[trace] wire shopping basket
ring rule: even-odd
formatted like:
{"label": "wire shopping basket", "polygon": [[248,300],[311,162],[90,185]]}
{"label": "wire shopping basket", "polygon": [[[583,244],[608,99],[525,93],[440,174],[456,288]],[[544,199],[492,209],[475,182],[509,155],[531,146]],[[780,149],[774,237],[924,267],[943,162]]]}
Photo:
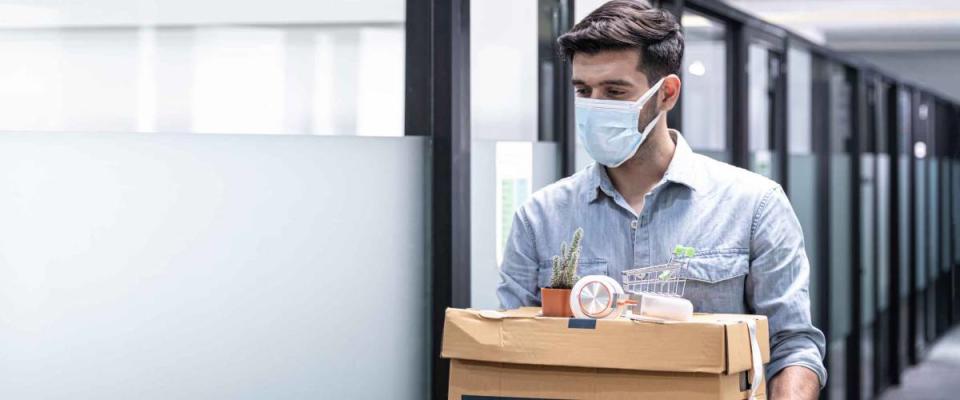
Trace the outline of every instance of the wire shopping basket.
{"label": "wire shopping basket", "polygon": [[667,263],[663,264],[622,271],[622,283],[625,291],[634,294],[652,294],[670,297],[683,297],[686,280],[680,277],[682,270],[686,268],[688,261],[694,254],[694,249],[689,247],[677,246],[671,258]]}

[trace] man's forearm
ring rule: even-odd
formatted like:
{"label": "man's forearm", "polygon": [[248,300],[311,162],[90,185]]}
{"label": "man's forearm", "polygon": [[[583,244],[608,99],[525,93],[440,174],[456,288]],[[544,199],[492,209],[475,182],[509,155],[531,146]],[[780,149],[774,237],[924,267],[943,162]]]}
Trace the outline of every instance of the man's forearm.
{"label": "man's forearm", "polygon": [[819,379],[816,373],[806,367],[794,365],[795,366],[789,366],[780,371],[770,382],[770,388],[771,394],[770,399],[775,400],[813,400],[817,399],[819,395],[820,385]]}

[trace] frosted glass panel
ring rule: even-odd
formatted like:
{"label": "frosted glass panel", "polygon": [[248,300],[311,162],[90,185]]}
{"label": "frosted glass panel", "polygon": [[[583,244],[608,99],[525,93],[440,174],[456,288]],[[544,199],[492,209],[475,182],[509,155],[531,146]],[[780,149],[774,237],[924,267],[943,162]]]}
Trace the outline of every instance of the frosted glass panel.
{"label": "frosted glass panel", "polygon": [[536,141],[538,137],[538,65],[538,2],[531,0],[522,1],[508,0],[484,0],[470,2],[470,24],[471,134],[476,139],[495,140]]}
{"label": "frosted glass panel", "polygon": [[496,309],[500,306],[495,292],[499,279],[499,266],[506,237],[512,227],[512,218],[515,212],[533,193],[559,179],[559,145],[551,142],[501,142],[485,140],[474,140],[471,149],[471,306],[475,308]]}
{"label": "frosted glass panel", "polygon": [[340,398],[425,398],[427,355],[425,164],[428,143],[422,138],[375,138],[211,135],[39,134],[0,134],[0,188],[0,320],[0,399]]}
{"label": "frosted glass panel", "polygon": [[246,24],[257,23],[283,24],[324,23],[351,24],[374,21],[391,22],[404,22],[406,0],[343,0],[320,2],[297,0],[273,0],[269,2],[238,2],[234,0],[139,0],[135,1],[123,0],[46,1],[26,0],[3,0],[3,18],[0,22],[0,27],[7,28],[67,27],[76,28],[81,27],[147,25]]}
{"label": "frosted glass panel", "polygon": [[790,189],[789,187],[790,200],[800,222],[803,232],[805,250],[810,264],[810,277],[809,290],[811,302],[811,309],[815,325],[821,326],[823,322],[819,320],[822,301],[818,284],[822,276],[829,271],[820,263],[818,243],[817,204],[816,165],[816,157],[811,154],[805,155],[789,155],[790,166],[788,170]]}
{"label": "frosted glass panel", "polygon": [[764,47],[750,44],[748,55],[748,67],[749,89],[748,97],[749,105],[749,143],[751,152],[769,150],[770,122],[769,72],[769,61],[768,50]]}
{"label": "frosted glass panel", "polygon": [[575,12],[575,22],[578,22],[584,18],[590,13],[600,6],[609,0],[578,0],[574,2]]}
{"label": "frosted glass panel", "polygon": [[683,22],[686,48],[681,72],[683,80],[681,99],[682,103],[682,121],[683,133],[694,150],[700,152],[708,151],[718,156],[719,160],[730,161],[730,156],[727,151],[727,41],[727,30],[723,24],[687,10],[683,17]]}
{"label": "frosted glass panel", "polygon": [[772,100],[770,94],[770,65],[771,59],[767,48],[754,44],[750,44],[748,54],[748,103],[749,115],[748,119],[749,145],[749,169],[760,174],[777,180],[776,171],[776,164],[770,141]]}
{"label": "frosted glass panel", "polygon": [[847,301],[851,296],[850,290],[851,268],[851,246],[855,243],[851,237],[851,230],[849,225],[851,209],[851,189],[853,185],[851,174],[851,159],[849,155],[841,154],[832,154],[830,162],[830,221],[831,263],[830,296],[832,300],[830,316],[831,320],[831,340],[836,340],[844,338],[851,332],[851,311]]}
{"label": "frosted glass panel", "polygon": [[929,206],[927,202],[925,186],[927,183],[927,163],[922,160],[915,160],[914,179],[916,189],[914,193],[915,215],[914,221],[916,228],[916,245],[914,273],[916,277],[916,288],[921,289],[926,288],[927,282],[927,275],[928,235],[927,221],[926,216]]}
{"label": "frosted glass panel", "polygon": [[878,256],[876,260],[877,272],[877,290],[878,308],[882,311],[887,310],[889,303],[890,281],[891,247],[898,244],[891,239],[890,225],[891,197],[897,195],[890,185],[890,156],[886,154],[877,154],[877,169],[876,190],[879,195],[877,199],[877,210],[878,214],[877,227],[877,236]]}
{"label": "frosted glass panel", "polygon": [[939,234],[939,223],[942,219],[939,201],[939,180],[938,176],[939,170],[939,160],[935,157],[929,157],[927,163],[928,170],[925,183],[928,189],[927,203],[922,203],[927,219],[927,242],[925,244],[925,249],[928,253],[927,272],[929,279],[930,285],[932,288],[939,273],[938,256],[940,243]]}
{"label": "frosted glass panel", "polygon": [[403,0],[375,0],[360,7],[352,2],[319,5],[281,0],[267,7],[215,0],[200,2],[91,0],[80,6],[63,2],[38,8],[35,4],[7,5],[0,26],[0,53],[15,62],[0,63],[0,130],[17,131],[231,133],[402,136],[404,125],[405,29]]}
{"label": "frosted glass panel", "polygon": [[875,156],[870,153],[864,153],[860,158],[860,229],[860,236],[859,241],[861,260],[859,280],[861,289],[861,299],[862,325],[871,325],[875,316],[875,277],[876,271],[875,248],[876,244],[875,237],[877,226],[874,218],[876,193],[875,172]]}
{"label": "frosted glass panel", "polygon": [[788,131],[788,151],[792,154],[803,154],[812,153],[812,117],[812,60],[809,52],[795,48],[790,48],[787,55],[788,69],[787,79],[788,111],[787,115]]}
{"label": "frosted glass panel", "polygon": [[[909,189],[908,182],[910,176],[908,168],[911,161],[909,157],[904,155],[899,155],[898,180],[899,187],[897,189],[899,200],[899,225],[901,228],[898,233],[899,257],[900,275],[899,290],[899,296],[905,299],[910,292],[909,276],[912,270],[912,264],[909,251],[910,247],[909,233],[910,213],[909,202],[912,195]],[[900,138],[901,141],[907,141],[906,138]]]}

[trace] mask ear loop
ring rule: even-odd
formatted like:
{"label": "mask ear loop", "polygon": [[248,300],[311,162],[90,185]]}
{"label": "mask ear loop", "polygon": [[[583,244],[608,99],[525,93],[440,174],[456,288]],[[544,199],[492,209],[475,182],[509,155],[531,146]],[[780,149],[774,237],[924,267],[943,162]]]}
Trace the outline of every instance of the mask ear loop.
{"label": "mask ear loop", "polygon": [[661,78],[660,80],[637,100],[634,104],[635,108],[642,109],[645,104],[650,100],[650,98],[657,94],[665,79],[666,78]]}
{"label": "mask ear loop", "polygon": [[644,136],[648,135],[657,122],[660,120],[665,112],[661,111],[662,112],[658,113],[656,117],[654,117],[640,133]]}
{"label": "mask ear loop", "polygon": [[[644,130],[640,131],[642,136],[647,136],[658,121],[662,118],[666,111],[661,111],[645,126]],[[643,97],[648,97],[647,100],[658,92],[663,83],[665,78],[661,78]],[[639,99],[643,101],[643,98]],[[642,104],[641,107],[642,110]]]}
{"label": "mask ear loop", "polygon": [[[641,133],[640,131],[641,137],[645,139],[649,134],[652,129],[659,120],[659,119],[666,113],[662,111],[656,115],[647,125]],[[639,149],[639,145],[631,154],[622,161],[615,165],[610,165],[611,168],[615,168],[618,167],[628,160],[634,157]]]}

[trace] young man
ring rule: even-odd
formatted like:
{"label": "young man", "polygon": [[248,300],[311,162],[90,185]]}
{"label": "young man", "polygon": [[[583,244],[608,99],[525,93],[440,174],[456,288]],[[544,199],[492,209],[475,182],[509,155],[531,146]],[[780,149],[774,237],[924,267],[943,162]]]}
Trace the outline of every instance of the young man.
{"label": "young man", "polygon": [[827,376],[823,365],[825,338],[811,323],[808,290],[809,263],[805,254],[801,228],[789,201],[778,184],[757,174],[693,153],[680,132],[668,129],[666,115],[677,103],[682,84],[678,75],[684,46],[681,29],[672,15],[638,0],[614,0],[603,5],[558,39],[561,49],[572,64],[573,85],[576,91],[576,128],[581,144],[597,163],[540,191],[516,213],[502,264],[498,296],[504,309],[539,304],[539,289],[549,285],[552,257],[579,226],[585,230],[578,275],[604,274],[618,278],[623,270],[667,262],[675,245],[691,246],[697,250],[684,273],[687,281],[684,294],[699,312],[754,313],[769,317],[771,360],[766,369],[772,399],[815,399]]}

